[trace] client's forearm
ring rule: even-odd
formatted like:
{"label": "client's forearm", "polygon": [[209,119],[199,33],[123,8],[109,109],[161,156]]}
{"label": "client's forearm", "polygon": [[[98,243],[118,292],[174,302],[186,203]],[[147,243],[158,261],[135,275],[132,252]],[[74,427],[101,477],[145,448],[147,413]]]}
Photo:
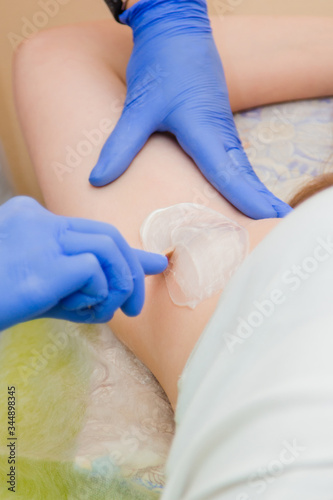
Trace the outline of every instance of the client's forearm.
{"label": "client's forearm", "polygon": [[126,3],[126,7],[129,8],[131,7],[140,0],[128,0]]}
{"label": "client's forearm", "polygon": [[248,17],[233,16],[224,18],[212,16],[212,23],[214,30],[214,36],[222,58],[228,84],[231,104],[234,111],[272,103],[333,95],[333,18],[311,17]]}

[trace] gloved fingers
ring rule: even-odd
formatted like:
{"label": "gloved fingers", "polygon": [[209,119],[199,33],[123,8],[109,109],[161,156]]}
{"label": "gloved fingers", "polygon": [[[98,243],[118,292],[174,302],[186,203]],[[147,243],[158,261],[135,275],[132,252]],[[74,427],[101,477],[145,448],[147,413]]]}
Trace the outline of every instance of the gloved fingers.
{"label": "gloved fingers", "polygon": [[[70,309],[88,307],[105,300],[108,295],[108,284],[103,270],[96,257],[90,253],[82,253],[81,255],[63,256],[60,259],[58,268],[59,277],[53,291],[54,298],[49,305],[59,302]],[[62,297],[61,301],[58,297]]]}
{"label": "gloved fingers", "polygon": [[86,234],[87,233],[93,234],[106,235],[113,239],[116,244],[125,257],[127,256],[131,258],[133,252],[142,267],[146,275],[162,273],[166,268],[168,263],[166,257],[163,255],[149,252],[137,249],[132,249],[118,230],[112,225],[102,222],[95,221],[77,218],[66,218],[67,226],[70,230]]}
{"label": "gloved fingers", "polygon": [[[96,256],[105,274],[107,281],[107,291],[111,293],[116,291],[121,293],[123,297],[123,303],[132,294],[134,286],[131,271],[122,253],[111,237],[104,234],[99,234],[79,233],[75,231],[68,230],[61,236],[61,245],[64,252],[68,255],[75,255],[89,252]],[[106,292],[105,298],[109,295]]]}
{"label": "gloved fingers", "polygon": [[165,271],[168,266],[168,260],[165,256],[137,249],[133,249],[142,267],[145,274],[148,275],[156,275],[161,273]]}
{"label": "gloved fingers", "polygon": [[[132,293],[121,308],[126,315],[130,316],[136,316],[141,312],[144,302],[144,273],[140,263],[134,251],[133,250],[115,227],[106,223],[73,218],[68,218],[67,220],[69,229],[76,232],[105,235],[113,239],[114,242],[122,254],[130,270],[133,287]],[[163,264],[165,260],[161,257]]]}
{"label": "gloved fingers", "polygon": [[45,315],[43,316],[66,320],[79,323],[104,323],[108,322],[113,318],[114,314],[122,305],[124,301],[124,293],[120,290],[113,290],[103,302],[90,306],[88,300],[85,307],[85,300],[78,304],[77,308],[64,307],[63,303],[61,302]]}
{"label": "gloved fingers", "polygon": [[67,311],[77,311],[87,309],[95,306],[100,303],[104,302],[107,297],[107,294],[105,297],[97,296],[93,297],[85,294],[81,292],[75,292],[75,293],[67,297],[60,302],[62,308]]}
{"label": "gloved fingers", "polygon": [[208,181],[233,205],[246,215],[254,219],[267,218],[276,218],[277,214],[273,206],[272,201],[266,194],[257,190],[259,186],[252,182],[251,185],[247,180],[244,174],[245,169],[253,170],[247,159],[247,164],[241,166],[232,159],[227,153],[223,143],[223,129],[217,131],[209,127],[204,130],[199,131],[197,125],[188,123],[186,127],[184,124],[182,128],[176,135],[178,141],[187,154],[189,154]]}
{"label": "gloved fingers", "polygon": [[69,322],[88,324],[105,323],[111,320],[114,312],[111,312],[109,306],[107,311],[104,309],[104,315],[100,312],[96,311],[94,307],[89,308],[85,308],[77,310],[66,310],[59,304],[47,312],[37,317],[42,318],[52,318],[62,320],[71,321]]}
{"label": "gloved fingers", "polygon": [[110,321],[115,313],[118,309],[123,309],[124,301],[123,295],[121,290],[116,290],[111,294],[109,294],[108,298],[103,302],[93,307],[93,313],[95,316],[95,322],[101,323],[102,322]]}
{"label": "gloved fingers", "polygon": [[61,272],[68,282],[74,293],[78,291],[99,301],[105,299],[108,294],[108,283],[103,269],[98,260],[91,252],[87,251],[85,252],[81,252],[81,255],[64,256],[61,260]]}
{"label": "gloved fingers", "polygon": [[143,147],[154,130],[149,115],[149,110],[142,108],[137,109],[131,108],[125,108],[116,126],[103,147],[97,163],[90,175],[89,181],[93,186],[100,187],[112,182],[125,172],[135,157]]}
{"label": "gloved fingers", "polygon": [[269,200],[276,212],[278,218],[282,218],[292,211],[292,209],[289,205],[278,198],[270,191],[267,188],[258,177],[252,168],[249,162],[246,154],[242,148],[236,147],[229,150],[228,153],[229,156],[234,165],[242,171],[245,178],[251,186],[253,186],[255,189]]}
{"label": "gloved fingers", "polygon": [[[116,288],[105,294],[105,285],[107,290],[108,284],[104,275],[104,271],[94,254],[80,253],[80,254],[62,257],[61,268],[66,277],[68,283],[68,287],[65,293],[76,288],[81,291],[71,293],[52,308],[37,316],[40,317],[49,317],[82,323],[103,323],[111,320],[116,310],[123,304],[126,299],[126,295],[122,286],[118,291]],[[101,273],[105,280],[102,291],[100,291],[98,280],[94,280],[95,275],[97,274],[97,270]],[[95,281],[97,285],[95,297],[86,295],[82,290],[92,293],[92,283]],[[70,237],[67,242],[67,248],[70,249]],[[79,243],[74,242],[73,246],[79,247]],[[83,235],[82,236],[87,237],[90,235]]]}

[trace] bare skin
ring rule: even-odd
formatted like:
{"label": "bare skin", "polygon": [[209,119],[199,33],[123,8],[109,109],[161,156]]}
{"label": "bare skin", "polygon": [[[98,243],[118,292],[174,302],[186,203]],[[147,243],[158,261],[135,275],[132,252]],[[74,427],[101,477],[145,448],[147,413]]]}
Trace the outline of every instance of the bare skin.
{"label": "bare skin", "polygon": [[[154,210],[183,202],[203,203],[248,228],[252,249],[280,221],[276,220],[253,221],[239,212],[210,186],[193,163],[170,136],[155,134],[136,158],[129,169],[117,181],[101,189],[93,188],[88,181],[90,172],[96,162],[103,143],[119,118],[125,96],[125,71],[132,47],[131,30],[110,20],[58,29],[43,33],[23,45],[16,56],[15,73],[15,90],[20,119],[47,207],[57,214],[82,217],[109,222],[117,227],[132,246],[142,248],[138,231],[146,216]],[[333,20],[317,18],[250,18],[212,19],[213,33],[224,64],[233,111],[279,101],[330,95],[333,89]],[[170,300],[163,276],[146,278],[146,301],[142,314],[136,318],[128,318],[119,311],[110,324],[114,332],[148,367],[160,382],[175,409],[177,401],[177,382],[192,350],[217,305],[219,295],[203,302],[194,310],[175,306]],[[84,150],[82,143],[96,129],[102,134],[99,142]],[[80,155],[74,168],[70,161],[68,148]],[[105,119],[111,120],[107,131]]]}
{"label": "bare skin", "polygon": [[128,0],[127,4],[126,2],[126,7],[129,8],[133,6],[133,5],[139,1],[140,0]]}

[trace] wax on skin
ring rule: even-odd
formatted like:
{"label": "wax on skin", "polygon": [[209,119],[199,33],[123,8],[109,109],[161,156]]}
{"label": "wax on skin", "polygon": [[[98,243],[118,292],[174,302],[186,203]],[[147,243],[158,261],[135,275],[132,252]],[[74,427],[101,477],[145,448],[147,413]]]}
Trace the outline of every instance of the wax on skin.
{"label": "wax on skin", "polygon": [[148,216],[143,223],[140,230],[141,239],[145,250],[160,253],[169,252],[169,265],[164,274],[169,294],[173,302],[179,306],[194,308],[200,303],[222,290],[243,261],[249,251],[249,238],[248,231],[239,224],[216,211],[201,205],[189,203],[183,203],[155,211]]}

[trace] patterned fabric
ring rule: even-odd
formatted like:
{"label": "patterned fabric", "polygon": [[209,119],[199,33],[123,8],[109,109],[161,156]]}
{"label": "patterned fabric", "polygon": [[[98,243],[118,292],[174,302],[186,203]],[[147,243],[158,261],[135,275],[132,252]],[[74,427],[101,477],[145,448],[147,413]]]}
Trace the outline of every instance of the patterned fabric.
{"label": "patterned fabric", "polygon": [[111,470],[124,477],[132,479],[151,490],[161,490],[164,485],[164,467],[174,433],[173,411],[164,392],[153,375],[112,333],[108,325],[96,329],[96,338],[90,346],[94,362],[94,368],[91,380],[90,394],[85,416],[85,422],[77,438],[75,463],[77,467],[93,474],[100,472],[109,474]]}
{"label": "patterned fabric", "polygon": [[242,113],[236,116],[236,124],[246,151],[255,170],[261,179],[273,193],[286,201],[308,180],[322,173],[333,170],[333,99],[322,99],[269,106]]}

